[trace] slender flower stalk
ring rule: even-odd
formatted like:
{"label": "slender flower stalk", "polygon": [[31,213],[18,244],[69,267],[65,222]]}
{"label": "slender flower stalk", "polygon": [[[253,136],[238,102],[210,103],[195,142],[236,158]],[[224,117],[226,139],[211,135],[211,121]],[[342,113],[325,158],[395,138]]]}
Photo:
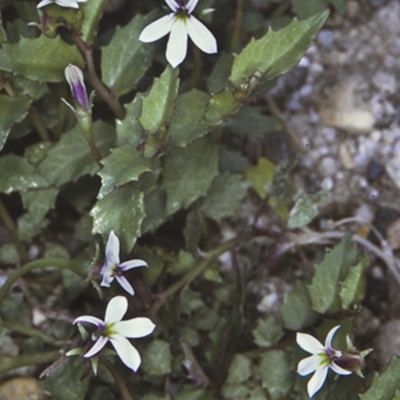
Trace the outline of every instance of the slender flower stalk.
{"label": "slender flower stalk", "polygon": [[112,230],[111,230],[106,247],[105,262],[101,271],[102,278],[101,286],[110,287],[110,285],[115,278],[122,288],[128,293],[133,296],[134,294],[134,289],[123,274],[130,269],[141,267],[146,267],[148,266],[146,262],[140,259],[134,260],[130,260],[120,263],[120,243],[118,238]]}
{"label": "slender flower stalk", "polygon": [[79,4],[77,3],[84,2],[88,1],[86,0],[42,0],[38,5],[37,3],[37,8],[39,8],[44,7],[51,4],[55,4],[62,7],[67,8],[73,8],[77,9],[79,8]]}
{"label": "slender flower stalk", "polygon": [[182,63],[186,56],[187,52],[187,40],[189,36],[196,46],[206,53],[211,54],[217,53],[217,45],[216,40],[212,33],[196,18],[192,14],[199,0],[189,0],[186,4],[185,0],[165,0],[168,6],[173,12],[153,22],[144,29],[139,36],[139,40],[145,43],[153,42],[163,37],[168,34],[170,34],[167,46],[166,55],[167,60],[174,69]]}
{"label": "slender flower stalk", "polygon": [[90,358],[98,354],[105,346],[110,341],[120,359],[127,367],[136,372],[141,364],[141,358],[139,353],[136,349],[127,339],[141,338],[149,335],[155,330],[155,325],[149,318],[143,317],[139,317],[128,320],[122,321],[123,316],[126,314],[128,307],[128,302],[126,298],[122,296],[116,296],[110,300],[106,308],[105,317],[104,321],[96,317],[88,315],[81,316],[75,319],[73,324],[80,323],[88,323],[96,326],[96,332],[92,333],[91,340],[95,342],[92,347],[82,356],[85,358]]}
{"label": "slender flower stalk", "polygon": [[340,327],[341,326],[336,326],[330,330],[326,338],[324,345],[312,336],[304,333],[297,333],[296,340],[299,346],[304,350],[312,355],[301,360],[298,365],[297,371],[301,376],[305,376],[314,373],[307,385],[307,390],[310,398],[321,389],[326,379],[329,369],[340,375],[351,375],[352,371],[343,368],[338,364],[345,365],[347,352],[332,348],[331,343],[335,334]]}

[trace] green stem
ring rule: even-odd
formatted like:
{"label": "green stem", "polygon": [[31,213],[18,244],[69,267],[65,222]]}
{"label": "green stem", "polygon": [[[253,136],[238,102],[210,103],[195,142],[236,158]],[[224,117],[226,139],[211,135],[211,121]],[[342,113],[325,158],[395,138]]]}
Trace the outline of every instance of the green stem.
{"label": "green stem", "polygon": [[112,363],[108,360],[102,356],[101,361],[106,367],[112,375],[115,381],[124,400],[133,400],[128,388],[123,380]]}
{"label": "green stem", "polygon": [[246,242],[254,238],[256,236],[252,233],[240,237],[234,238],[221,244],[217,247],[207,254],[207,256],[203,259],[187,273],[187,274],[174,284],[169,287],[165,292],[160,295],[158,300],[153,305],[150,309],[148,314],[151,316],[155,315],[161,306],[170,298],[186,286],[188,285],[209,267],[210,264],[222,254],[232,249],[237,246]]}
{"label": "green stem", "polygon": [[94,63],[93,59],[92,48],[85,43],[78,33],[74,32],[73,37],[74,41],[85,58],[87,68],[89,75],[89,80],[95,90],[106,103],[107,103],[118,119],[123,120],[126,115],[126,111],[118,99],[104,84],[98,77],[96,72]]}
{"label": "green stem", "polygon": [[239,40],[242,28],[243,9],[244,5],[244,0],[237,0],[236,3],[235,22],[234,31],[232,36],[230,48],[231,52],[232,52],[236,51],[239,44]]}
{"label": "green stem", "polygon": [[48,131],[45,125],[44,124],[42,119],[36,108],[37,107],[32,106],[30,109],[29,114],[32,122],[35,128],[43,141],[50,141],[50,136]]}
{"label": "green stem", "polygon": [[47,352],[42,352],[38,353],[15,356],[0,356],[0,374],[3,374],[14,369],[26,366],[35,365],[45,364],[54,361],[60,357],[60,351],[51,351]]}
{"label": "green stem", "polygon": [[63,259],[43,259],[28,263],[21,268],[17,270],[12,274],[8,278],[4,284],[0,289],[0,308],[7,294],[16,281],[24,275],[34,270],[43,268],[48,267],[54,267],[64,269],[68,269],[74,272],[84,278],[86,278],[86,274],[81,271],[84,267],[82,261],[71,260]]}
{"label": "green stem", "polygon": [[100,167],[102,167],[101,160],[102,158],[96,145],[92,134],[91,139],[87,138],[87,141],[89,145],[91,152],[94,158]]}

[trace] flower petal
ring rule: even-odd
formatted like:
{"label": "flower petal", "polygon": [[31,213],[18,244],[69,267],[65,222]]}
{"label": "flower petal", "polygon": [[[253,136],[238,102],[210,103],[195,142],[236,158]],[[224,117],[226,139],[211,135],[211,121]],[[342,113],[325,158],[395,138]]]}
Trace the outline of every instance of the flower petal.
{"label": "flower petal", "polygon": [[73,1],[69,0],[56,0],[56,4],[62,7],[71,8],[79,8],[79,6],[76,0]]}
{"label": "flower petal", "polygon": [[83,357],[85,358],[89,358],[93,356],[102,350],[106,344],[109,339],[105,337],[101,336],[96,340],[96,341],[94,345],[91,348]]}
{"label": "flower petal", "polygon": [[153,42],[163,37],[168,34],[171,30],[174,22],[175,15],[172,13],[159,19],[150,24],[144,28],[139,37],[140,42],[148,43]]}
{"label": "flower petal", "polygon": [[319,367],[321,362],[321,358],[317,355],[312,355],[301,360],[298,364],[297,371],[301,376],[305,376],[308,375],[313,372]]}
{"label": "flower petal", "polygon": [[309,381],[307,385],[307,390],[310,398],[313,397],[316,392],[320,390],[326,379],[328,371],[328,365],[324,365],[326,366],[322,366],[316,370],[314,374]]}
{"label": "flower petal", "polygon": [[124,337],[120,335],[118,335],[111,338],[110,339],[111,342],[122,362],[129,368],[136,372],[139,367],[141,363],[141,359],[140,355],[134,346]]}
{"label": "flower petal", "polygon": [[104,322],[98,318],[93,316],[85,315],[83,316],[77,317],[73,322],[73,324],[85,322],[88,323],[90,323],[99,327],[100,326],[104,325]]}
{"label": "flower petal", "polygon": [[119,322],[114,325],[114,330],[119,334],[125,337],[130,338],[141,338],[149,335],[153,332],[155,328],[155,324],[148,318],[144,317],[139,317],[128,320]]}
{"label": "flower petal", "polygon": [[199,49],[208,54],[212,54],[217,53],[217,43],[215,38],[205,25],[204,25],[197,19],[193,16],[190,16],[186,24],[188,34],[191,39]]}
{"label": "flower petal", "polygon": [[143,267],[148,267],[148,264],[143,260],[138,259],[136,260],[130,260],[126,261],[119,265],[120,270],[124,271],[124,272],[134,268]]}
{"label": "flower petal", "polygon": [[185,22],[180,18],[174,20],[169,39],[167,45],[166,56],[167,60],[173,68],[175,68],[182,63],[186,56],[187,52],[187,31]]}
{"label": "flower petal", "polygon": [[189,0],[189,1],[186,5],[186,7],[185,7],[188,13],[191,14],[196,6],[197,6],[197,4],[199,0]]}
{"label": "flower petal", "polygon": [[102,279],[100,286],[106,287],[110,287],[111,284],[114,279],[114,275],[112,273],[113,270],[112,267],[110,269],[110,264],[104,264],[104,265],[101,271]]}
{"label": "flower petal", "polygon": [[113,230],[112,230],[109,235],[109,236],[106,247],[106,262],[107,264],[111,263],[114,264],[119,265],[120,261],[119,255],[120,249],[120,243],[118,238],[115,234]]}
{"label": "flower petal", "polygon": [[134,295],[134,290],[130,283],[128,281],[124,276],[116,276],[116,278],[121,287],[129,294],[132,296]]}
{"label": "flower petal", "polygon": [[331,329],[327,335],[325,342],[325,348],[331,348],[331,343],[335,334],[340,327],[340,325],[337,325]]}
{"label": "flower petal", "polygon": [[53,1],[51,0],[42,0],[41,2],[37,4],[37,8],[40,8],[50,4],[53,4]]}
{"label": "flower petal", "polygon": [[107,306],[105,316],[105,322],[107,325],[113,323],[121,321],[122,317],[124,316],[126,312],[128,307],[128,303],[127,299],[123,296],[116,296],[110,300]]}
{"label": "flower petal", "polygon": [[178,3],[174,0],[165,0],[165,1],[171,10],[175,13],[178,11],[179,11],[180,7]]}
{"label": "flower petal", "polygon": [[309,353],[314,354],[318,354],[324,352],[325,352],[325,348],[317,339],[312,336],[308,334],[301,333],[297,333],[296,337],[296,341],[297,343],[301,348]]}
{"label": "flower petal", "polygon": [[339,366],[333,361],[330,365],[330,368],[336,373],[340,375],[348,375],[352,374],[352,371],[350,371],[346,370]]}

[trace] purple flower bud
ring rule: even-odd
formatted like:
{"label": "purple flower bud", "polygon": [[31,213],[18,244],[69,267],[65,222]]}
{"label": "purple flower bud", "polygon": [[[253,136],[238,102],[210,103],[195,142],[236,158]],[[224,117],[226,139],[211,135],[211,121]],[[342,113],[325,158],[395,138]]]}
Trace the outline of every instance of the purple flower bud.
{"label": "purple flower bud", "polygon": [[89,103],[86,89],[83,78],[83,74],[80,68],[72,64],[68,64],[64,71],[66,79],[70,87],[73,98],[76,100],[85,112],[89,112]]}

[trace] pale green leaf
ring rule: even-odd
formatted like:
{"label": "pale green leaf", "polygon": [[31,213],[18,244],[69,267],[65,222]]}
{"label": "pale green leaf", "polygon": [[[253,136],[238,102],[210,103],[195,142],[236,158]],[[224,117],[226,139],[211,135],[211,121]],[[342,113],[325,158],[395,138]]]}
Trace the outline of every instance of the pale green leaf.
{"label": "pale green leaf", "polygon": [[0,49],[0,70],[11,72],[14,74],[21,75],[31,80],[45,82],[57,82],[64,81],[64,69],[70,63],[78,66],[84,69],[84,62],[82,56],[76,46],[69,45],[58,36],[54,40],[42,35],[38,38],[33,39],[23,38],[16,44],[4,44]]}
{"label": "pale green leaf", "polygon": [[337,246],[326,252],[324,259],[320,264],[316,266],[314,278],[308,288],[313,305],[313,309],[320,313],[333,313],[338,312],[341,308],[341,304],[339,295],[340,289],[340,282],[344,280],[348,274],[350,267],[354,265],[356,261],[356,246],[352,240],[350,235],[346,235]]}
{"label": "pale green leaf", "polygon": [[167,194],[167,214],[169,215],[174,213],[181,208],[186,208],[201,196],[206,194],[214,177],[218,174],[218,146],[210,138],[206,137],[197,140],[191,144],[186,148],[172,148],[165,157],[165,164],[162,179],[162,184]]}
{"label": "pale green leaf", "polygon": [[258,319],[256,328],[252,331],[254,338],[254,342],[259,346],[265,348],[271,347],[276,344],[280,340],[283,335],[282,323],[279,318],[272,314],[266,318],[260,318]]}
{"label": "pale green leaf", "polygon": [[230,77],[231,82],[238,90],[242,84],[245,90],[253,90],[259,78],[270,80],[288,71],[296,65],[301,57],[312,43],[316,34],[327,19],[330,12],[326,11],[315,15],[303,21],[294,20],[292,23],[283,29],[276,32],[269,30],[264,36],[257,40],[253,39],[244,49],[241,53],[235,56]]}
{"label": "pale green leaf", "polygon": [[308,197],[300,197],[296,202],[289,214],[288,225],[290,229],[296,228],[308,225],[318,214],[318,205]]}
{"label": "pale green leaf", "polygon": [[350,269],[350,271],[344,282],[341,284],[341,288],[339,293],[342,305],[342,306],[346,311],[352,306],[359,306],[361,302],[364,298],[366,286],[366,280],[365,273],[369,263],[368,257],[364,253],[364,255],[358,264]]}
{"label": "pale green leaf", "polygon": [[145,44],[138,40],[139,35],[145,26],[147,26],[154,18],[154,13],[150,13],[145,16],[138,14],[124,27],[117,27],[111,41],[107,46],[102,48],[101,69],[103,82],[112,90],[115,95],[120,96],[129,92],[134,89],[139,81],[147,71],[152,61],[153,50],[156,47]]}
{"label": "pale green leaf", "polygon": [[100,233],[106,243],[110,231],[113,230],[120,240],[122,249],[127,253],[131,251],[135,243],[141,232],[140,228],[145,215],[144,211],[143,194],[132,184],[128,184],[118,188],[97,202],[90,213],[94,220],[93,225],[93,233]]}
{"label": "pale green leaf", "polygon": [[148,158],[144,158],[138,151],[128,146],[123,146],[112,150],[110,155],[102,160],[104,167],[99,173],[102,179],[102,186],[98,195],[99,199],[110,193],[114,188],[125,184],[132,181],[137,181],[142,173],[146,171],[150,171],[151,169],[152,160]]}
{"label": "pale green leaf", "polygon": [[[74,128],[62,135],[60,141],[49,150],[45,159],[40,165],[40,171],[52,184],[61,185],[67,182],[71,181],[75,182],[78,178],[86,174],[93,175],[100,169],[91,152],[88,144],[79,127],[75,126]],[[108,154],[110,148],[115,140],[115,129],[110,125],[99,120],[93,125],[94,139],[100,153],[104,156]]]}
{"label": "pale green leaf", "polygon": [[391,400],[395,394],[396,390],[400,390],[400,360],[397,356],[393,356],[385,372],[380,375],[377,373],[375,373],[374,378],[370,387],[365,393],[359,395],[361,400]]}
{"label": "pale green leaf", "polygon": [[163,375],[167,374],[171,372],[171,364],[172,358],[170,346],[168,342],[156,339],[148,345],[143,353],[142,360],[143,358],[142,368],[145,373],[149,375]]}
{"label": "pale green leaf", "polygon": [[234,96],[232,92],[229,87],[225,87],[222,91],[211,95],[211,99],[206,109],[205,122],[213,126],[221,124],[227,116],[231,115],[237,112],[239,107],[240,103]]}
{"label": "pale green leaf", "polygon": [[261,198],[265,198],[267,195],[274,176],[276,171],[276,166],[267,159],[262,157],[259,157],[257,166],[250,166],[247,168],[245,173],[246,177],[251,183],[254,189]]}
{"label": "pale green leaf", "polygon": [[175,98],[177,95],[179,83],[178,74],[178,69],[174,69],[168,65],[161,76],[155,79],[152,87],[149,93],[143,98],[142,113],[139,120],[145,130],[151,133],[157,132],[168,120],[172,112]]}

